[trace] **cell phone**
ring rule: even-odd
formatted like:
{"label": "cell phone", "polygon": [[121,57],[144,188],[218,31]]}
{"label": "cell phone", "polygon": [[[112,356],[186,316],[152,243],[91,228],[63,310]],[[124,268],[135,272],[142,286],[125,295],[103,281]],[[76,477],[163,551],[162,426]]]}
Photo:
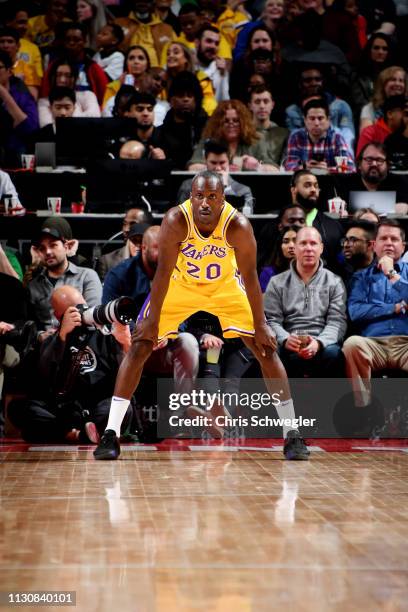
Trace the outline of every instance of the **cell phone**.
{"label": "cell phone", "polygon": [[324,154],[322,153],[313,153],[312,158],[313,161],[320,162],[324,161]]}

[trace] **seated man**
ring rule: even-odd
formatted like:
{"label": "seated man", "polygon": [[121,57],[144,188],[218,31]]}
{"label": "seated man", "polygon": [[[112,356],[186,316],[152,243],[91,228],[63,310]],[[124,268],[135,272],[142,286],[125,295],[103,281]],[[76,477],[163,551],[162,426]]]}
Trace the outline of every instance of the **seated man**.
{"label": "seated man", "polygon": [[327,102],[322,99],[313,99],[306,103],[303,109],[305,127],[292,132],[288,141],[286,157],[284,164],[285,170],[292,171],[300,169],[305,166],[308,170],[317,169],[326,170],[337,167],[335,157],[340,156],[347,159],[347,172],[355,172],[355,165],[353,155],[341,134],[335,131],[331,126]]}
{"label": "seated man", "polygon": [[[17,401],[10,404],[10,418],[14,425],[20,429],[25,440],[32,442],[55,443],[63,442],[80,443],[97,443],[99,439],[98,432],[102,432],[106,425],[116,373],[125,352],[129,349],[131,340],[128,327],[115,322],[112,326],[112,335],[106,335],[97,329],[85,326],[82,322],[78,305],[87,305],[79,290],[71,286],[63,285],[54,290],[51,297],[51,304],[56,318],[59,322],[59,328],[41,344],[39,356],[37,386],[31,390],[30,398],[24,402]],[[131,408],[129,407],[125,422],[125,428],[130,419]]]}
{"label": "seated man", "polygon": [[389,219],[383,221],[378,225],[374,244],[376,259],[371,266],[357,272],[352,280],[348,301],[349,317],[360,335],[353,335],[346,340],[343,346],[346,362],[346,374],[351,379],[356,407],[371,408],[371,394],[370,381],[372,371],[388,368],[395,368],[408,371],[408,321],[406,311],[408,300],[408,264],[401,261],[405,246],[405,233],[397,221]]}
{"label": "seated man", "polygon": [[375,231],[375,225],[369,221],[359,220],[352,220],[349,224],[345,237],[341,241],[344,260],[343,266],[340,269],[342,278],[348,288],[350,285],[352,277],[355,272],[366,268],[372,264],[374,256],[373,246]]}
{"label": "seated man", "polygon": [[317,376],[330,378],[342,375],[343,361],[340,345],[346,331],[346,292],[343,283],[339,277],[323,267],[323,263],[320,258],[323,251],[323,243],[319,233],[315,228],[305,227],[297,232],[295,247],[295,260],[287,271],[272,277],[267,287],[264,298],[265,310],[268,322],[276,335],[280,351],[280,355],[289,377]]}
{"label": "seated man", "polygon": [[[250,187],[232,179],[229,173],[230,166],[227,146],[214,140],[209,139],[205,144],[204,149],[204,153],[207,170],[217,172],[223,176],[223,181],[225,186],[224,193],[226,197],[233,196],[243,199],[241,209],[245,206],[253,212],[254,198]],[[180,204],[190,198],[193,179],[186,179],[180,186],[177,196],[177,202]]]}
{"label": "seated man", "polygon": [[288,136],[288,129],[280,127],[270,119],[271,114],[275,104],[272,94],[266,85],[259,85],[251,88],[248,107],[252,114],[257,129],[268,148],[268,157],[279,167],[281,163],[285,149]]}
{"label": "seated man", "polygon": [[[140,208],[132,207],[127,210],[123,219],[122,228],[122,234],[124,242],[124,246],[115,250],[104,254],[99,258],[96,266],[96,270],[101,280],[103,281],[108,271],[124,260],[134,256],[139,252],[143,234],[147,225],[151,225],[152,217],[148,212]],[[133,230],[131,241],[129,238],[129,232],[136,224],[142,227]],[[120,232],[114,236],[120,235]]]}
{"label": "seated man", "polygon": [[403,113],[406,102],[405,96],[400,95],[386,97],[382,108],[384,116],[377,119],[374,124],[366,127],[361,131],[358,141],[356,153],[358,158],[362,149],[368,144],[374,142],[384,142],[389,135],[401,132]]}
{"label": "seated man", "polygon": [[40,257],[43,268],[28,284],[30,300],[38,327],[40,331],[50,330],[55,331],[55,321],[50,304],[50,299],[54,288],[65,285],[70,285],[78,289],[89,306],[96,306],[101,302],[102,288],[101,283],[95,271],[88,268],[78,266],[68,261],[69,243],[58,229],[45,227],[41,231],[39,237],[34,242],[34,246]]}

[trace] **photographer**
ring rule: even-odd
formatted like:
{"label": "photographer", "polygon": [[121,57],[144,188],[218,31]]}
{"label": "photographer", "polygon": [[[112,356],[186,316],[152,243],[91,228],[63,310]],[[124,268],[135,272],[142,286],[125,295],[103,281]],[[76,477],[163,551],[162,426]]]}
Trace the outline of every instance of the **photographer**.
{"label": "photographer", "polygon": [[[130,347],[130,332],[127,326],[115,322],[112,326],[112,335],[106,335],[99,330],[83,324],[78,305],[86,305],[85,299],[77,289],[71,286],[64,285],[54,290],[51,297],[51,304],[56,318],[60,323],[60,327],[41,344],[40,350],[37,388],[32,391],[31,398],[25,402],[17,401],[10,404],[9,412],[11,421],[21,430],[24,439],[31,442],[52,443],[68,442],[75,443],[97,443],[99,439],[98,432],[102,432],[106,426],[109,411],[110,399],[113,391],[117,370],[124,354]],[[129,408],[126,420],[130,419],[131,409]]]}

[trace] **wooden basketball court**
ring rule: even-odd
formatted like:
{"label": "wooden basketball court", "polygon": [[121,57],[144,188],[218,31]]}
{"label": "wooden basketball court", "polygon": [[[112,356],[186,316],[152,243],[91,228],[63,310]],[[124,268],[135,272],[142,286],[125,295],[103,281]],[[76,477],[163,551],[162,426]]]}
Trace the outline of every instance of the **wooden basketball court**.
{"label": "wooden basketball court", "polygon": [[[312,453],[310,462],[290,463],[283,460],[279,440],[247,440],[238,445],[172,440],[152,446],[123,445],[121,459],[115,462],[94,462],[91,447],[50,447],[5,441],[0,448],[2,461],[1,542],[0,580],[2,593],[12,591],[76,591],[76,610],[90,612],[196,612],[259,612],[275,610],[318,611],[385,610],[389,612],[408,610],[408,441],[326,440],[310,441]],[[41,606],[25,608],[51,610],[60,608]],[[0,609],[13,609],[9,604]]]}

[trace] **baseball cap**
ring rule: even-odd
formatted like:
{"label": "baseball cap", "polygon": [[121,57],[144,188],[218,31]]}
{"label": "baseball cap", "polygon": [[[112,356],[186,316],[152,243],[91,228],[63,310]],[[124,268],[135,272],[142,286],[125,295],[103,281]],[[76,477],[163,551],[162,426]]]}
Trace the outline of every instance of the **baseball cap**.
{"label": "baseball cap", "polygon": [[66,239],[65,238],[60,231],[56,228],[50,228],[46,227],[41,229],[39,234],[34,240],[33,238],[33,243],[34,245],[38,245],[43,237],[50,237],[59,240],[63,241]]}
{"label": "baseball cap", "polygon": [[42,229],[49,228],[56,229],[64,238],[68,240],[72,240],[73,236],[72,229],[68,221],[63,217],[55,215],[46,219],[42,225]]}
{"label": "baseball cap", "polygon": [[144,232],[150,227],[150,224],[142,223],[134,223],[130,228],[127,234],[127,238],[130,239],[137,236],[143,236]]}

